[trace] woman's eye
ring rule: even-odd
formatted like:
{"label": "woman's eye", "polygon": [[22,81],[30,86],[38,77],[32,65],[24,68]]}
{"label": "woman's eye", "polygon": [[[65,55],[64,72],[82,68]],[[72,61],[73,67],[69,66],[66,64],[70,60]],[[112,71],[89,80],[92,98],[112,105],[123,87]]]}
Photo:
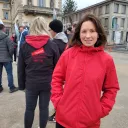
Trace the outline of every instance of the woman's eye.
{"label": "woman's eye", "polygon": [[96,32],[94,30],[90,30],[90,32]]}
{"label": "woman's eye", "polygon": [[86,33],[85,29],[84,31],[83,29],[82,33]]}

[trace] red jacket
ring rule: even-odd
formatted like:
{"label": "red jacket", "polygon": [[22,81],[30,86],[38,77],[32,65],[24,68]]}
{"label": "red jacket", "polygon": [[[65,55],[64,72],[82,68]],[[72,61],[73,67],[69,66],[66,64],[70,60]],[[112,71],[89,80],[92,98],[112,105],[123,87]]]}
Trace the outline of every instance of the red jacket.
{"label": "red jacket", "polygon": [[[104,53],[103,47],[96,47],[98,48],[82,46],[81,47],[75,46],[65,51],[60,58],[55,68],[52,79],[52,91],[51,99],[53,103],[56,110],[56,121],[66,128],[99,128],[100,126],[100,118],[102,118],[109,114],[109,113],[112,109],[113,105],[114,105],[117,92],[119,90],[119,86],[117,78],[115,66],[112,57],[105,52]],[[102,90],[104,92],[101,94]]]}

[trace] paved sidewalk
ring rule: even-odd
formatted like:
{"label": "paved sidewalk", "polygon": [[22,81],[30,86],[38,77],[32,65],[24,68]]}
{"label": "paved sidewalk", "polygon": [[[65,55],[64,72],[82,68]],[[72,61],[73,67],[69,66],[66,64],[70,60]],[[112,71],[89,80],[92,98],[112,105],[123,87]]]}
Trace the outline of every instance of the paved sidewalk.
{"label": "paved sidewalk", "polygon": [[[110,114],[110,115],[106,117],[103,119],[102,120],[101,128],[128,128],[128,86],[127,87],[128,81],[128,54],[119,53],[115,52],[110,52],[110,53],[114,58],[116,65],[120,85],[121,89],[118,95],[116,104],[115,104],[114,108]],[[24,128],[23,124],[25,105],[25,96],[23,91],[19,91],[11,94],[9,92],[7,84],[7,77],[5,71],[4,69],[3,82],[4,91],[1,93],[0,94],[0,128]],[[38,109],[37,107],[35,114],[35,118],[34,121],[33,128],[38,128],[38,123],[39,121],[38,116],[39,118]],[[13,65],[14,69],[14,78],[15,84],[17,87],[17,73],[16,66],[18,66],[14,63]],[[47,128],[55,128],[55,123],[52,123],[48,122]],[[51,114],[53,108],[51,102],[49,108]]]}
{"label": "paved sidewalk", "polygon": [[[23,123],[24,119],[25,103],[25,92],[23,91],[18,91],[14,93],[9,93],[8,87],[7,84],[8,84],[7,81],[7,76],[5,70],[3,70],[3,86],[4,90],[1,94],[0,92],[0,128],[24,128],[24,121]],[[33,128],[38,128],[39,123],[38,125],[39,120],[38,117],[39,117],[38,110],[39,110],[37,106],[35,113],[35,117],[33,125]],[[17,66],[15,62],[13,65],[14,78],[14,82],[16,86],[18,85],[17,82],[17,68],[16,68]],[[48,121],[47,128],[53,128],[55,127],[55,123],[49,122]],[[50,115],[53,111],[53,107],[50,101],[49,111],[50,109]]]}

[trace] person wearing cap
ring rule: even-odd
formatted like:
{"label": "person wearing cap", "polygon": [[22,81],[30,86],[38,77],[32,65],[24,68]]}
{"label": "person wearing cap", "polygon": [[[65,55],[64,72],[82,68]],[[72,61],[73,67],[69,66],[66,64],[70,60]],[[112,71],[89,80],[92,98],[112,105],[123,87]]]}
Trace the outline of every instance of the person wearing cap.
{"label": "person wearing cap", "polygon": [[63,25],[61,21],[56,19],[54,20],[49,23],[49,27],[50,29],[49,30],[53,39],[53,40],[57,45],[59,49],[60,55],[62,54],[65,49],[68,42],[68,38],[67,37],[63,31]]}
{"label": "person wearing cap", "polygon": [[[66,48],[68,41],[68,39],[66,35],[63,31],[63,25],[61,21],[56,19],[54,20],[49,23],[49,27],[50,29],[49,30],[53,39],[53,43],[54,41],[57,45],[59,50],[60,55],[63,53]],[[51,116],[50,115],[48,120],[51,121],[56,122],[55,119],[55,113],[56,115],[55,111]]]}
{"label": "person wearing cap", "polygon": [[1,19],[0,21],[0,92],[4,91],[3,90],[2,83],[2,75],[3,65],[5,68],[7,73],[8,81],[8,86],[10,90],[9,92],[12,93],[19,90],[18,89],[18,88],[14,86],[13,80],[12,61],[12,56],[14,52],[14,42],[12,41],[11,40],[5,32],[4,33],[5,27]]}

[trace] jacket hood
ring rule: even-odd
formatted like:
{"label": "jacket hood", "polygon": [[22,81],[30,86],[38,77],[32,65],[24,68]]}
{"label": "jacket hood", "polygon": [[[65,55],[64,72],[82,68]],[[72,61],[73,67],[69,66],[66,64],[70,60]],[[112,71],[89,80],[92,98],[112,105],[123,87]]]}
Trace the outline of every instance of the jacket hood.
{"label": "jacket hood", "polygon": [[55,39],[59,39],[63,41],[64,43],[68,43],[68,39],[64,32],[60,32],[59,34],[58,32],[54,38]]}
{"label": "jacket hood", "polygon": [[0,31],[0,40],[4,39],[4,38],[8,37],[8,35],[2,31]]}
{"label": "jacket hood", "polygon": [[31,46],[37,49],[38,49],[42,47],[46,44],[50,37],[47,35],[42,35],[38,36],[32,35],[27,35],[26,38],[26,42]]}
{"label": "jacket hood", "polygon": [[104,51],[104,47],[103,46],[95,47],[89,47],[82,45],[80,46],[74,46],[73,51],[73,56],[71,57],[75,57],[76,56],[78,52],[84,52],[90,54],[95,54],[97,52]]}

